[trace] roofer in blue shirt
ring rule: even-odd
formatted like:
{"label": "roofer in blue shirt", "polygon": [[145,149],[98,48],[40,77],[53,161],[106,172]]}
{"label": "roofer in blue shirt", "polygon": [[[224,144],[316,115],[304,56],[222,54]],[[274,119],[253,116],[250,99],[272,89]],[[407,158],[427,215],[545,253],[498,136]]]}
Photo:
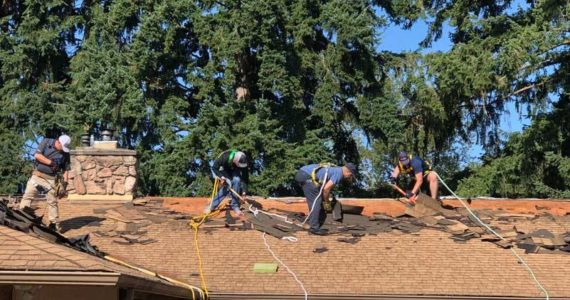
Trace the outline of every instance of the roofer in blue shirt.
{"label": "roofer in blue shirt", "polygon": [[330,193],[333,187],[345,180],[351,181],[357,174],[356,166],[352,163],[348,163],[341,167],[329,165],[319,164],[313,164],[305,166],[299,169],[295,176],[295,180],[302,188],[308,204],[309,212],[308,220],[310,225],[309,234],[326,235],[329,231],[321,228],[326,218],[326,212],[323,208],[323,200],[329,201]]}
{"label": "roofer in blue shirt", "polygon": [[[247,189],[247,185],[249,178],[247,158],[245,153],[232,149],[233,150],[228,150],[220,154],[213,164],[212,171],[215,179],[220,181],[221,186],[218,192],[210,204],[205,208],[204,213],[208,213],[211,211],[216,209],[224,198],[230,193],[230,188],[234,190],[237,193],[245,196]],[[240,209],[240,202],[237,195],[231,192],[231,197],[232,199],[230,205],[232,209],[238,217],[242,216],[243,214]]]}
{"label": "roofer in blue shirt", "polygon": [[396,183],[397,179],[400,174],[411,176],[415,179],[415,183],[411,191],[406,192],[406,196],[411,203],[415,202],[415,199],[419,193],[423,183],[427,181],[432,198],[437,199],[438,189],[438,178],[436,172],[432,170],[432,166],[428,163],[417,156],[414,156],[402,150],[398,155],[399,161],[397,165],[393,170],[390,179],[392,184]]}

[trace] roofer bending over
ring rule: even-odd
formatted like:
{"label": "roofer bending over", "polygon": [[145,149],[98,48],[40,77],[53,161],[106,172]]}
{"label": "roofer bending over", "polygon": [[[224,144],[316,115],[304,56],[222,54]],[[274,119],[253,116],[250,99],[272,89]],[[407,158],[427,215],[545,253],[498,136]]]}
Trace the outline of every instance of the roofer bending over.
{"label": "roofer bending over", "polygon": [[[247,158],[243,152],[234,149],[232,150],[228,150],[220,154],[213,164],[212,170],[215,180],[220,180],[221,186],[216,195],[210,204],[204,211],[206,213],[216,209],[227,194],[230,193],[230,187],[237,193],[243,195],[247,194],[247,184],[249,181]],[[230,205],[237,216],[242,216],[243,214],[240,209],[240,202],[236,194],[231,193],[231,197],[232,199]]]}
{"label": "roofer bending over", "polygon": [[334,186],[338,185],[343,179],[351,181],[357,174],[356,166],[348,162],[345,166],[341,167],[319,164],[313,164],[305,166],[299,169],[295,176],[295,180],[302,188],[308,204],[309,212],[309,226],[310,224],[309,234],[326,235],[329,231],[321,228],[326,218],[326,212],[323,208],[323,200],[329,201],[330,193]]}
{"label": "roofer bending over", "polygon": [[20,204],[20,210],[30,206],[33,199],[41,192],[47,192],[47,201],[49,220],[49,226],[52,230],[61,231],[58,220],[59,216],[58,197],[63,195],[66,192],[64,186],[68,179],[68,170],[70,169],[69,148],[71,140],[69,136],[65,135],[61,135],[56,139],[46,138],[41,141],[34,155],[35,160],[34,169],[30,178],[27,183],[25,191]]}
{"label": "roofer bending over", "polygon": [[438,191],[438,178],[436,172],[432,170],[432,166],[428,163],[417,156],[414,156],[402,150],[399,154],[399,161],[397,165],[393,170],[390,179],[392,184],[395,184],[399,175],[403,174],[414,177],[415,183],[411,191],[406,192],[406,197],[412,202],[414,202],[416,197],[419,193],[425,178],[429,186],[430,193],[432,198],[437,199]]}

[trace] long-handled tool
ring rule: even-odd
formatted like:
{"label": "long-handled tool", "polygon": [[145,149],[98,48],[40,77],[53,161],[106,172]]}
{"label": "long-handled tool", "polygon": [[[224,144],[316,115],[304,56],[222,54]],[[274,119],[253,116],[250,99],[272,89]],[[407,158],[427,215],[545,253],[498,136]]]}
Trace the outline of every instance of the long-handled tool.
{"label": "long-handled tool", "polygon": [[[399,187],[399,186],[395,184],[391,184],[391,186],[405,197],[406,197],[406,192]],[[407,200],[406,204],[415,205],[415,198],[417,197],[413,197],[412,200],[406,198]]]}
{"label": "long-handled tool", "polygon": [[230,187],[229,188],[229,189],[241,202],[245,204],[246,203],[250,204],[254,207],[260,209],[262,208],[262,206],[259,202],[252,199],[249,199],[240,195],[235,190]]}

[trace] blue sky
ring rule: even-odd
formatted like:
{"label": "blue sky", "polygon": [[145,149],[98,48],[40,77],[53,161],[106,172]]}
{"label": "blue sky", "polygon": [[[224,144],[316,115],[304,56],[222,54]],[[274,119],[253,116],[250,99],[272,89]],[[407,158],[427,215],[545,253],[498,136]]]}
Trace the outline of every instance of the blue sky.
{"label": "blue sky", "polygon": [[[428,31],[428,27],[426,23],[422,21],[418,21],[409,30],[405,30],[398,26],[390,26],[381,34],[381,42],[377,50],[397,52],[408,51],[419,51],[422,53],[438,52],[439,51],[445,52],[451,49],[452,43],[449,38],[449,34],[452,29],[447,22],[444,24],[442,36],[440,39],[432,43],[431,47],[422,50],[418,44],[426,37]],[[510,103],[506,105],[506,112],[501,118],[501,129],[506,133],[519,132],[523,130],[523,127],[530,124],[530,120],[518,113],[514,104]],[[479,161],[480,156],[484,153],[480,145],[475,144],[475,139],[473,139],[473,143],[469,148],[469,161]]]}

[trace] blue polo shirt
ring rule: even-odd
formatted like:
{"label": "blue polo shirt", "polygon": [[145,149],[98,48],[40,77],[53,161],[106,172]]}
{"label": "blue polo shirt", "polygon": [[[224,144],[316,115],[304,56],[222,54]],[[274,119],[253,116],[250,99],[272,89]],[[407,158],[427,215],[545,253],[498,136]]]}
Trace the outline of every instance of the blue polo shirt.
{"label": "blue polo shirt", "polygon": [[[326,173],[328,180],[332,181],[334,185],[338,184],[342,181],[343,177],[342,167],[322,167],[317,171],[316,176],[318,178],[319,182],[323,182]],[[302,167],[301,170],[310,175],[312,174],[313,170],[319,166],[318,164],[313,164]]]}

